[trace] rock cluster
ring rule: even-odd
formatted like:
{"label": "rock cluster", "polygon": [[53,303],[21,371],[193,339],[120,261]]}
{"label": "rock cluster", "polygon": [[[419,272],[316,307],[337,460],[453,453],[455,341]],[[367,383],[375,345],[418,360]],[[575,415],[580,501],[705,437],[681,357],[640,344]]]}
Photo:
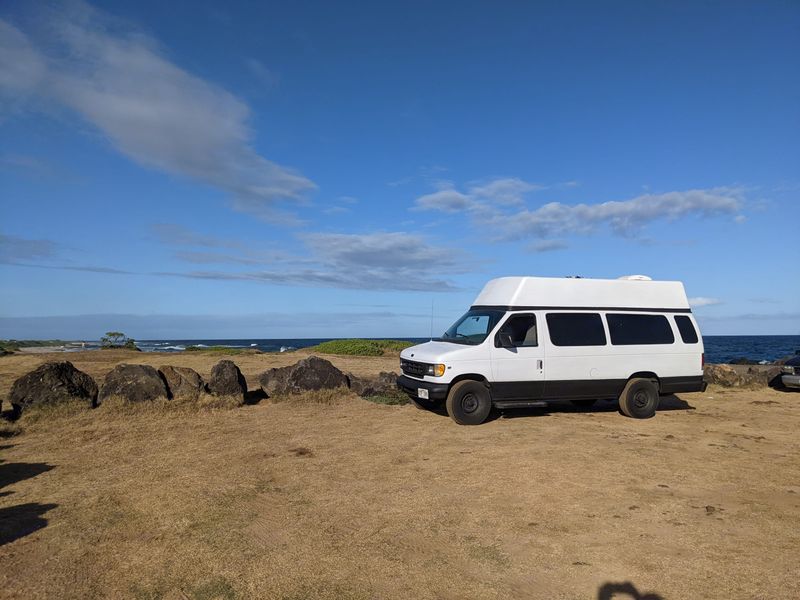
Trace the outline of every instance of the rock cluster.
{"label": "rock cluster", "polygon": [[165,381],[172,398],[178,398],[197,399],[205,389],[205,385],[202,378],[197,372],[190,368],[184,367],[163,366],[158,369]]}
{"label": "rock cluster", "polygon": [[25,408],[36,405],[74,402],[90,407],[95,406],[98,398],[98,387],[92,378],[87,374],[77,369],[68,361],[46,363],[15,381],[10,392],[9,399],[16,414],[21,413]]}
{"label": "rock cluster", "polygon": [[207,390],[212,394],[219,396],[237,396],[243,399],[247,391],[247,384],[243,375],[237,366],[231,360],[222,360],[215,365],[212,370],[211,377],[207,384]]}
{"label": "rock cluster", "polygon": [[101,402],[113,396],[120,397],[130,402],[151,401],[160,398],[169,398],[169,392],[165,380],[158,370],[148,365],[129,364],[123,363],[114,367],[106,376],[100,390],[99,398]]}
{"label": "rock cluster", "polygon": [[742,387],[749,388],[769,386],[774,386],[779,384],[781,372],[781,367],[772,365],[756,366],[739,366],[735,367],[727,364],[706,364],[704,368],[704,379],[707,383],[724,387]]}
{"label": "rock cluster", "polygon": [[353,392],[362,397],[401,394],[396,387],[397,374],[393,372],[380,372],[377,378],[362,378],[351,375],[348,376],[350,383],[350,388]]}
{"label": "rock cluster", "polygon": [[364,378],[342,372],[329,361],[315,356],[311,356],[289,366],[270,369],[260,375],[259,380],[262,391],[268,396],[295,394],[307,391],[315,391],[325,389],[348,388],[361,397],[399,394],[396,387],[397,374],[389,372],[381,372],[377,378]]}
{"label": "rock cluster", "polygon": [[341,387],[348,387],[348,380],[345,374],[328,361],[315,356],[311,356],[300,361],[294,365],[271,369],[261,374],[259,378],[259,382],[262,389],[268,396],[297,393],[304,391],[314,391],[324,389],[333,389]]}
{"label": "rock cluster", "polygon": [[211,376],[207,385],[198,373],[191,368],[163,366],[158,370],[148,365],[120,363],[108,372],[99,388],[92,377],[76,368],[69,362],[48,362],[15,381],[9,396],[14,412],[18,416],[26,408],[36,405],[52,405],[67,402],[81,403],[87,407],[94,407],[110,397],[119,397],[129,402],[145,402],[160,399],[181,399],[196,400],[204,391],[219,396],[236,396],[243,402],[247,391],[247,382],[239,369],[231,360],[223,360],[213,367]]}

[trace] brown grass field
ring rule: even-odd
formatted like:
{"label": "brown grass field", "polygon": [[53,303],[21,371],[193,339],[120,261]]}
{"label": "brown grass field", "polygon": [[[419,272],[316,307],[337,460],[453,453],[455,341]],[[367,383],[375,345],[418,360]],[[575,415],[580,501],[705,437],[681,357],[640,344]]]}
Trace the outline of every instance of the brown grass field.
{"label": "brown grass field", "polygon": [[[642,421],[624,418],[610,401],[582,411],[565,404],[545,410],[513,411],[478,427],[459,427],[442,414],[367,402],[344,392],[230,409],[199,409],[165,402],[138,407],[104,405],[94,410],[31,414],[3,426],[0,445],[0,598],[274,599],[452,599],[487,598],[640,599],[754,599],[800,598],[800,393],[716,389],[667,398],[656,418]],[[98,379],[119,361],[191,366],[206,377],[219,357],[202,353],[162,355],[113,351],[50,355],[15,355],[0,358],[0,398],[5,398],[14,379],[47,359],[69,360]],[[267,368],[296,362],[303,354],[232,356],[255,389],[256,375]],[[396,358],[331,357],[340,368],[363,375],[397,369]]]}

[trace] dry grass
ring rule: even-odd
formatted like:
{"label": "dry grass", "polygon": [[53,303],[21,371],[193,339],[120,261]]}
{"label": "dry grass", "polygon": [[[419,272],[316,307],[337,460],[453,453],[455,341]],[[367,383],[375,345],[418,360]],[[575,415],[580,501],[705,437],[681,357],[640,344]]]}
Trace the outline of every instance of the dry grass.
{"label": "dry grass", "polygon": [[[595,598],[606,583],[630,581],[641,593],[654,592],[666,599],[800,597],[795,561],[800,549],[800,446],[796,434],[800,420],[800,396],[777,391],[713,390],[670,400],[654,420],[637,421],[621,417],[611,405],[584,412],[567,406],[512,414],[478,427],[458,427],[445,417],[408,406],[381,406],[344,394],[319,394],[234,408],[206,408],[167,402],[146,406],[108,403],[100,407],[52,415],[27,413],[0,442],[0,598],[272,599],[465,598]],[[213,360],[197,369],[208,372]]]}

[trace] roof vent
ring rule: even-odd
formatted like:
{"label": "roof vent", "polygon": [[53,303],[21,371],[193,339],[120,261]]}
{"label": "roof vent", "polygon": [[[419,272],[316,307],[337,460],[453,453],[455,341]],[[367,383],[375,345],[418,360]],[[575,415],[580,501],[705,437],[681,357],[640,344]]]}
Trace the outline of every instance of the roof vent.
{"label": "roof vent", "polygon": [[639,274],[637,275],[630,275],[622,276],[618,278],[619,280],[638,281],[652,281],[651,277],[644,275]]}

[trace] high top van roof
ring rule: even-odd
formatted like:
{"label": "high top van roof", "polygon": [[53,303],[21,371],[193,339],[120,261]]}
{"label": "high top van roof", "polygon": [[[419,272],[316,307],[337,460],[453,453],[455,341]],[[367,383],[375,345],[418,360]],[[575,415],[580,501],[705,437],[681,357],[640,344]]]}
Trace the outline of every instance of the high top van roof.
{"label": "high top van roof", "polygon": [[488,281],[474,302],[473,306],[492,306],[513,309],[555,308],[566,309],[570,308],[581,309],[591,308],[600,310],[611,309],[640,310],[678,312],[691,312],[682,282],[676,281],[659,281],[632,279],[549,278],[543,277],[503,277]]}

